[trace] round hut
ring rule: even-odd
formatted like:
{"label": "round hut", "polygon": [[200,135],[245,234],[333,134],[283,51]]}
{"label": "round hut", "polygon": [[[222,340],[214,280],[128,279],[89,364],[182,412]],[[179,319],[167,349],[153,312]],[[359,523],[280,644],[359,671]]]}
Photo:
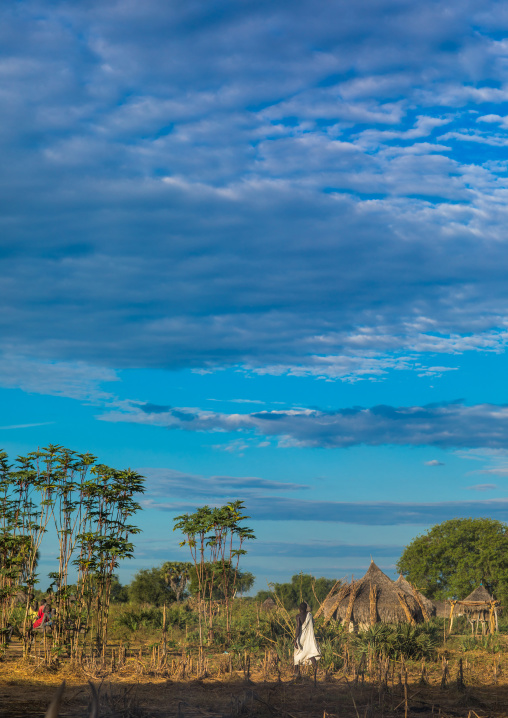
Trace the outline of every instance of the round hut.
{"label": "round hut", "polygon": [[272,611],[276,609],[276,603],[273,599],[269,597],[269,598],[265,599],[261,605],[261,610],[268,612]]}
{"label": "round hut", "polygon": [[421,593],[406,580],[401,574],[395,583],[396,586],[401,589],[404,593],[413,597],[416,601],[420,609],[424,621],[426,621],[435,616],[437,611],[435,604]]}
{"label": "round hut", "polygon": [[453,619],[455,615],[465,615],[470,623],[472,629],[472,633],[477,634],[480,627],[483,635],[498,630],[498,618],[499,604],[482,584],[464,599],[460,601],[451,601],[450,620],[450,632],[453,624]]}
{"label": "round hut", "polygon": [[380,570],[378,566],[372,561],[368,570],[363,578],[340,587],[336,594],[328,598],[324,607],[325,621],[335,618],[339,620],[350,630],[364,630],[377,623],[414,623],[423,621],[422,612],[414,596],[406,592]]}

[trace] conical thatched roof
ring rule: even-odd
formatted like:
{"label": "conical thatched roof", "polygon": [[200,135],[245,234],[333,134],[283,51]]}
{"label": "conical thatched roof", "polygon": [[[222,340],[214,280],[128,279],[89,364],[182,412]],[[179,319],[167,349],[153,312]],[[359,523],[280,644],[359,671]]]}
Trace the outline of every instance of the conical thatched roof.
{"label": "conical thatched roof", "polygon": [[330,616],[331,611],[338,619],[360,624],[369,625],[375,622],[394,623],[404,623],[412,621],[421,621],[423,617],[419,606],[413,595],[405,592],[380,570],[378,566],[372,561],[366,574],[362,579],[340,589],[338,593],[328,599],[325,606],[325,617]]}
{"label": "conical thatched roof", "polygon": [[487,604],[493,601],[494,599],[487,590],[482,584],[473,590],[473,592],[466,597],[463,601],[466,602],[482,602]]}
{"label": "conical thatched roof", "polygon": [[399,577],[395,583],[405,593],[413,597],[419,605],[420,609],[422,610],[422,614],[426,613],[428,618],[430,618],[436,615],[436,607],[433,602],[416,589],[412,587],[410,583],[400,574]]}
{"label": "conical thatched roof", "polygon": [[271,611],[275,609],[276,607],[276,603],[273,599],[269,597],[269,598],[265,599],[261,605],[261,609],[265,611]]}

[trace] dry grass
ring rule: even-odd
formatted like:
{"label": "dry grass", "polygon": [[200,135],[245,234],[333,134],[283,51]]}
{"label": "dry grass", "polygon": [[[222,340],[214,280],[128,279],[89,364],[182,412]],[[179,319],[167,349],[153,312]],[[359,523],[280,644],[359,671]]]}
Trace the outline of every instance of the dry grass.
{"label": "dry grass", "polygon": [[[119,647],[103,657],[72,667],[68,662],[56,663],[49,667],[35,661],[25,662],[11,655],[0,667],[0,717],[42,716],[58,685],[65,679],[67,684],[60,716],[85,716],[90,695],[88,679],[100,689],[102,718],[138,718],[177,716],[181,718],[245,716],[300,718],[371,718],[379,716],[428,716],[482,718],[508,716],[508,653],[489,654],[482,649],[462,653],[449,647],[441,652],[440,660],[428,663],[371,662],[370,671],[355,664],[330,676],[320,669],[316,687],[307,673],[299,683],[292,680],[292,665],[279,663],[273,653],[241,654],[184,654],[173,652],[161,657],[154,648],[137,648],[118,661]],[[464,687],[457,681],[461,660]],[[446,687],[442,687],[444,665],[447,673]]]}

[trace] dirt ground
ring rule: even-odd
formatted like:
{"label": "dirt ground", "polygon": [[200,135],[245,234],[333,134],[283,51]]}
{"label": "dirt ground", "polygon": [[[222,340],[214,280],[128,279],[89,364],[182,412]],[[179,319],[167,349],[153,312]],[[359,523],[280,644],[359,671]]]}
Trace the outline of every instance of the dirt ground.
{"label": "dirt ground", "polygon": [[[447,689],[440,688],[437,667],[434,675],[429,675],[429,684],[420,684],[416,677],[410,677],[406,688],[396,682],[383,687],[367,681],[355,683],[340,674],[329,676],[319,673],[316,687],[310,675],[305,675],[297,682],[292,679],[290,668],[282,672],[281,679],[267,679],[253,671],[249,679],[241,672],[236,672],[222,680],[210,679],[181,681],[144,675],[112,675],[94,680],[100,695],[100,718],[147,718],[151,717],[204,718],[232,718],[236,716],[267,718],[368,718],[388,716],[422,716],[478,718],[508,717],[508,685],[500,674],[497,684],[493,684],[491,674],[478,666],[476,672],[466,673],[465,688],[459,691],[452,673]],[[0,716],[5,718],[42,717],[63,679],[67,682],[60,711],[60,718],[89,716],[90,690],[86,675],[73,673],[65,664],[56,670],[22,664],[18,661],[8,661],[0,664]]]}

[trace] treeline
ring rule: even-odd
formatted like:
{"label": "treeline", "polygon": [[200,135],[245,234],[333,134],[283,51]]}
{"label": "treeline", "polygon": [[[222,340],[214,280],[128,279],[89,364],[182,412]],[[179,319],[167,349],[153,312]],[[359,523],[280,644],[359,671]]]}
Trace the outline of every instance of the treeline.
{"label": "treeline", "polygon": [[314,614],[335,584],[336,580],[322,577],[316,578],[309,574],[301,573],[293,576],[290,582],[284,583],[276,583],[270,584],[271,590],[263,590],[258,592],[255,597],[255,600],[262,601],[272,597],[274,592],[287,610],[290,611],[296,609],[302,601],[306,601]]}
{"label": "treeline", "polygon": [[[198,594],[198,583],[195,566],[191,563],[173,562],[165,562],[161,566],[139,570],[129,585],[121,585],[116,576],[112,585],[111,600],[117,603],[143,603],[159,607],[165,604],[183,601]],[[244,597],[248,600],[263,602],[275,593],[288,611],[296,610],[301,601],[306,601],[314,613],[335,584],[335,580],[301,573],[293,576],[290,582],[271,584],[271,590],[261,590],[254,597],[245,596],[253,587],[256,578],[252,573],[239,571],[236,580],[236,595]],[[214,597],[219,600],[223,598],[219,584],[214,589]]]}
{"label": "treeline", "polygon": [[[182,601],[199,593],[199,583],[196,567],[193,563],[179,562],[165,562],[161,566],[148,569],[142,569],[137,572],[129,585],[121,585],[116,576],[112,585],[111,600],[118,603],[145,603],[157,606]],[[235,587],[237,596],[247,593],[254,584],[255,578],[252,573],[248,572],[237,571]],[[216,571],[211,573],[214,584],[212,591],[212,597],[218,601],[224,598],[222,587],[222,572]]]}

